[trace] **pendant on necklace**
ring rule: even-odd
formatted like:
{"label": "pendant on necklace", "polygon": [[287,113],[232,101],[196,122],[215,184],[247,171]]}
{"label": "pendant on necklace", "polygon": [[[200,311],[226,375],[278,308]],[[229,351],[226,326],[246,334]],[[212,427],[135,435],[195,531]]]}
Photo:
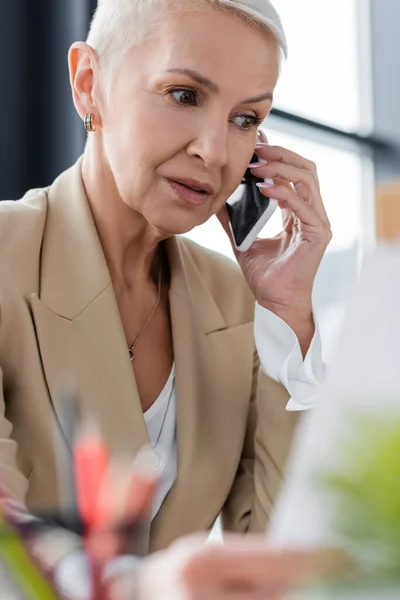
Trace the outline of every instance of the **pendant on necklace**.
{"label": "pendant on necklace", "polygon": [[134,350],[132,347],[128,349],[129,353],[130,360],[132,363],[135,359],[135,355]]}

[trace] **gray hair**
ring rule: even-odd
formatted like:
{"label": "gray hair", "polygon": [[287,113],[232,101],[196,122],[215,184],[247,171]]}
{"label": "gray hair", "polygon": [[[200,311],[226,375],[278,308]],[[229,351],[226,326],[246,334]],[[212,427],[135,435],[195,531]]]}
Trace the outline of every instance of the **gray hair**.
{"label": "gray hair", "polygon": [[281,57],[287,58],[287,41],[279,15],[269,0],[98,0],[98,6],[92,21],[87,41],[90,46],[96,50],[101,63],[106,71],[112,66],[116,65],[131,48],[154,37],[167,14],[183,12],[190,9],[194,10],[209,6],[217,10],[228,11],[233,13],[261,31],[269,32],[275,38]]}

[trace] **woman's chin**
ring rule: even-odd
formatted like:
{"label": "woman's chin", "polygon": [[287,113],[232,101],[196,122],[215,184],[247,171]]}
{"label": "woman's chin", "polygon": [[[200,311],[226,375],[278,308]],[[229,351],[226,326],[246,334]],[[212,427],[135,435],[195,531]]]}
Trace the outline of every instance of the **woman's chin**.
{"label": "woman's chin", "polygon": [[201,224],[195,224],[191,226],[183,226],[182,224],[178,225],[179,224],[172,225],[172,224],[168,226],[164,225],[158,228],[163,237],[170,237],[176,235],[184,235],[188,233]]}
{"label": "woman's chin", "polygon": [[161,219],[154,220],[152,224],[154,227],[164,235],[169,237],[175,235],[183,235],[191,231],[196,227],[205,223],[210,218],[207,214],[200,219],[200,215],[178,215],[170,215]]}

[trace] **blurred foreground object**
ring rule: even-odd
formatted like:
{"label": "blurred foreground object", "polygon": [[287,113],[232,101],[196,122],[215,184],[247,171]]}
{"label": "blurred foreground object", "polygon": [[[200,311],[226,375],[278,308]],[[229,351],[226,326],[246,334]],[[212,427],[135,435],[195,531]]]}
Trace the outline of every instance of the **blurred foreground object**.
{"label": "blurred foreground object", "polygon": [[6,569],[6,580],[4,584],[4,590],[0,580],[0,598],[13,598],[13,593],[11,587],[15,587],[16,593],[16,598],[22,597],[26,600],[58,600],[59,598],[49,581],[45,578],[45,573],[37,561],[35,561],[24,542],[13,528],[8,522],[0,507],[0,576],[2,570]]}
{"label": "blurred foreground object", "polygon": [[377,188],[376,203],[377,231],[377,235],[379,240],[394,241],[400,239],[400,181],[385,185],[382,185]]}
{"label": "blurred foreground object", "polygon": [[129,573],[113,587],[111,600],[222,600],[277,600],[286,597],[286,593],[291,587],[338,573],[348,561],[342,554],[334,551],[308,552],[289,551],[285,553],[270,551],[261,536],[257,535],[252,536],[226,535],[225,544],[206,544],[206,535],[197,534],[175,542],[168,550],[156,553],[147,558],[132,581]]}
{"label": "blurred foreground object", "polygon": [[339,344],[326,381],[320,391],[320,399],[316,409],[302,421],[289,466],[286,484],[279,500],[270,531],[270,542],[276,547],[313,549],[320,547],[340,548],[352,557],[359,570],[359,580],[353,572],[352,586],[320,590],[313,595],[307,591],[306,600],[330,598],[343,599],[383,600],[400,597],[400,310],[400,245],[379,247],[366,264],[358,287],[350,304]]}
{"label": "blurred foreground object", "polygon": [[400,581],[400,411],[396,414],[389,412],[371,419],[354,419],[354,426],[351,439],[344,440],[342,449],[343,465],[332,472],[324,472],[320,480],[322,489],[335,499],[334,523],[337,534],[370,575],[375,574],[383,579]]}

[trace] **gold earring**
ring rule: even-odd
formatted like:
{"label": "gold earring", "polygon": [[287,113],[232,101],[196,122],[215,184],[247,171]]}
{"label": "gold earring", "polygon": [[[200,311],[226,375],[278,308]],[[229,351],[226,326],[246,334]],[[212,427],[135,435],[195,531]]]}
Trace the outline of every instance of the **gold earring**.
{"label": "gold earring", "polygon": [[84,125],[87,133],[91,133],[96,131],[96,127],[97,126],[93,125],[93,119],[94,115],[92,114],[86,114],[84,118]]}

